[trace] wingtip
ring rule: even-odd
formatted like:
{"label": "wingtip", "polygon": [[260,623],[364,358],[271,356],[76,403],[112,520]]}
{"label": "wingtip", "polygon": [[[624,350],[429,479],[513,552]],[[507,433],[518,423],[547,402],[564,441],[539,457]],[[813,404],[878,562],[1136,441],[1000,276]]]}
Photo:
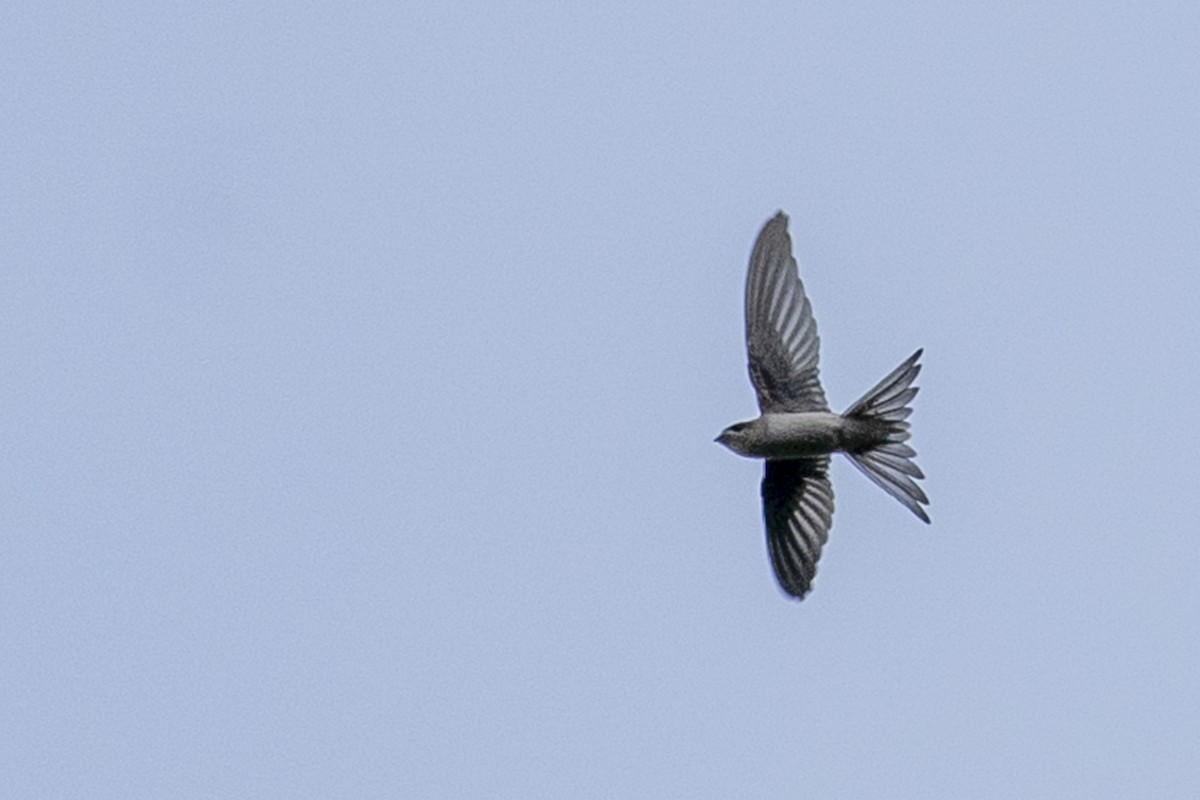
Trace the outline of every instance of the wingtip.
{"label": "wingtip", "polygon": [[787,231],[789,222],[789,217],[784,211],[780,209],[769,219],[764,227],[778,226],[782,226],[785,232]]}
{"label": "wingtip", "polygon": [[777,582],[777,587],[785,599],[796,602],[802,601],[812,592],[812,581],[811,578],[808,582],[801,586],[797,586],[785,585],[781,582]]}

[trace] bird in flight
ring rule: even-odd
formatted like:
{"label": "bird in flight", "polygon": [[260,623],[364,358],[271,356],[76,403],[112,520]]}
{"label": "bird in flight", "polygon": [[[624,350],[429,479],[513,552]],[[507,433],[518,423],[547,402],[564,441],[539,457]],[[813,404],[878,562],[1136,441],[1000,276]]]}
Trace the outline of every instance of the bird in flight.
{"label": "bird in flight", "polygon": [[920,370],[920,348],[842,414],[831,412],[819,378],[818,359],[819,339],[809,300],[799,277],[788,229],[788,217],[781,211],[763,226],[751,254],[746,284],[745,307],[749,375],[757,394],[760,417],[728,426],[715,440],[741,456],[766,459],[761,491],[769,554],[781,590],[799,601],[809,592],[832,521],[833,491],[828,474],[831,454],[841,452],[872,481],[928,524],[928,497],[915,481],[925,477],[913,460],[916,453],[908,444],[911,403],[919,389],[912,385]]}

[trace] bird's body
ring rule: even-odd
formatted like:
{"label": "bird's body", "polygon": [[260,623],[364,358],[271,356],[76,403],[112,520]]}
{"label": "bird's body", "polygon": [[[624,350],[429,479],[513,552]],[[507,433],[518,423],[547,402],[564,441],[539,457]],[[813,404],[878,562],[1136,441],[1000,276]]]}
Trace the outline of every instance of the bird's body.
{"label": "bird's body", "polygon": [[887,432],[879,426],[873,426],[868,421],[849,418],[830,412],[796,412],[792,413],[764,413],[754,420],[739,424],[744,435],[721,441],[740,455],[768,459],[789,459],[826,455],[840,451],[856,451],[881,441]]}
{"label": "bird's body", "polygon": [[912,384],[920,370],[920,349],[894,370],[843,414],[831,413],[818,375],[819,340],[810,304],[799,278],[784,213],[780,212],[761,230],[751,257],[746,286],[746,332],[750,378],[757,392],[761,414],[757,419],[728,426],[716,440],[742,456],[766,459],[762,493],[769,552],[778,582],[785,592],[799,600],[808,592],[832,521],[833,491],[827,474],[830,454],[844,452],[864,474],[928,524],[929,518],[923,507],[929,501],[915,481],[925,476],[912,460],[916,452],[905,443],[909,438],[909,404],[918,391]]}

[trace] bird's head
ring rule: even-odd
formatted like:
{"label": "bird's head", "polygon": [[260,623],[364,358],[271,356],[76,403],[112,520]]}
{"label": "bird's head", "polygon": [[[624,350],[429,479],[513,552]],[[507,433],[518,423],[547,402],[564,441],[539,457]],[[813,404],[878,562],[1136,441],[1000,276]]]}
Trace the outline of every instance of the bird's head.
{"label": "bird's head", "polygon": [[739,422],[725,428],[714,441],[718,442],[736,453],[745,456],[750,455],[749,448],[749,439],[753,422]]}

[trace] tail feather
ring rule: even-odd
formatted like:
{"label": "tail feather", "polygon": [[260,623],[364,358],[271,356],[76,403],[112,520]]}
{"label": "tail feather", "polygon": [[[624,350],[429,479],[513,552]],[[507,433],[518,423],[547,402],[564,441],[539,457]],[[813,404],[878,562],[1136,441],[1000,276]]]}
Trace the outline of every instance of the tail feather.
{"label": "tail feather", "polygon": [[904,473],[917,479],[925,478],[922,470],[911,460],[912,456],[905,456],[893,449],[895,445],[891,443],[885,443],[870,453],[874,459],[896,471]]}
{"label": "tail feather", "polygon": [[914,479],[922,479],[925,475],[913,460],[916,454],[911,446],[904,444],[911,436],[907,419],[913,413],[909,404],[918,392],[918,387],[911,385],[921,370],[918,361],[924,351],[920,348],[869,391],[845,413],[845,417],[854,417],[883,423],[885,430],[882,443],[860,452],[847,451],[850,461],[871,480],[896,499],[926,523],[931,521],[923,506],[929,503],[927,496]]}

